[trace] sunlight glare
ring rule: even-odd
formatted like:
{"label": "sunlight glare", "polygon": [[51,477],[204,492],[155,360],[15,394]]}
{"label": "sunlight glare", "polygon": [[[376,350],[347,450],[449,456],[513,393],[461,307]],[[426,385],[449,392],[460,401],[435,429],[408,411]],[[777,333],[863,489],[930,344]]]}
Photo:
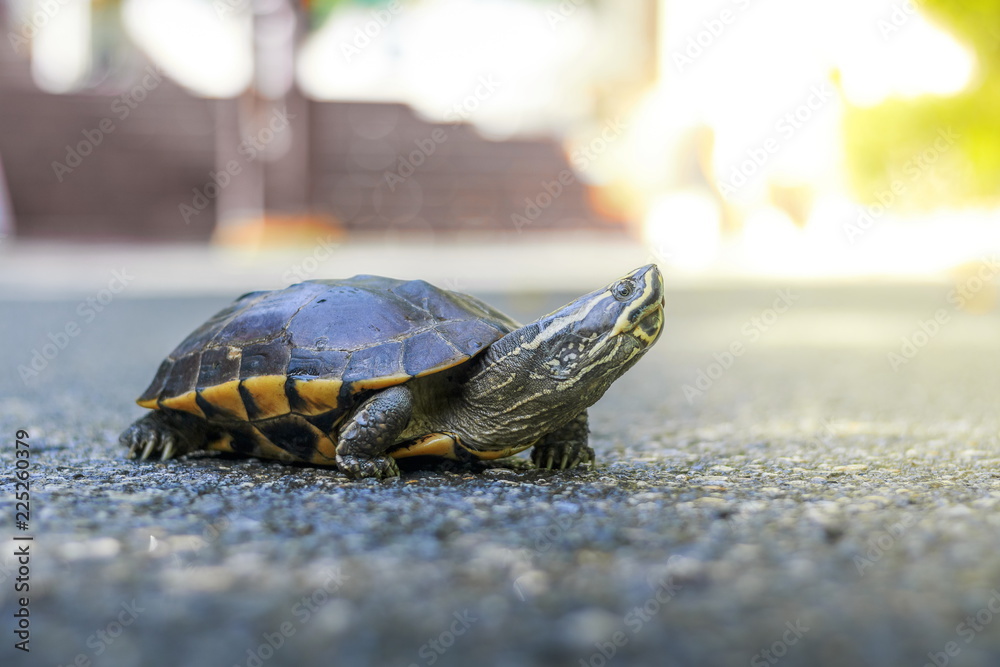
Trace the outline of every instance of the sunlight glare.
{"label": "sunlight glare", "polygon": [[242,12],[217,12],[213,4],[194,0],[126,0],[123,10],[124,25],[136,43],[142,45],[148,56],[171,77],[197,94],[209,97],[225,98],[239,95],[250,85],[253,74],[252,40],[250,15]]}

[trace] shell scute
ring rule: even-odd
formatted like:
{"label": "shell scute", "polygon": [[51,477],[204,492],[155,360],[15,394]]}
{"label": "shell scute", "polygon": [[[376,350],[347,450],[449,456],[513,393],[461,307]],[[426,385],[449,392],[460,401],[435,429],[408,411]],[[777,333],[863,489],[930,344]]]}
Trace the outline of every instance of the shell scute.
{"label": "shell scute", "polygon": [[172,397],[177,397],[194,391],[200,370],[201,351],[197,351],[175,360],[171,367],[161,394],[161,398]]}
{"label": "shell scute", "polygon": [[[519,325],[474,297],[438,288],[423,281],[403,281],[373,276],[357,276],[351,279],[306,281],[281,290],[249,293],[225,308],[192,333],[165,360],[139,403],[155,408],[156,402],[192,394],[180,403],[204,413],[195,403],[220,403],[221,413],[237,419],[273,418],[275,410],[287,409],[311,416],[346,409],[345,397],[363,390],[382,388],[462,363]],[[254,405],[237,409],[237,398]]]}
{"label": "shell scute", "polygon": [[467,358],[464,354],[457,354],[458,350],[448,342],[444,336],[434,328],[417,334],[406,339],[403,343],[403,371],[409,375],[414,376],[448,367]]}
{"label": "shell scute", "polygon": [[287,372],[289,376],[304,380],[327,376],[341,378],[351,353],[341,350],[317,350],[306,348],[294,347],[291,351]]}
{"label": "shell scute", "polygon": [[197,388],[212,387],[236,380],[240,378],[241,361],[242,355],[238,349],[225,346],[207,348],[202,352],[200,372],[197,381]]}
{"label": "shell scute", "polygon": [[250,344],[243,348],[240,369],[240,378],[244,380],[250,378],[266,375],[286,375],[292,351],[286,337],[279,337],[266,342]]}
{"label": "shell scute", "polygon": [[404,373],[402,360],[403,350],[403,343],[398,341],[391,341],[385,343],[357,350],[352,353],[348,365],[343,374],[343,380],[345,384],[349,384],[370,379],[394,376]]}

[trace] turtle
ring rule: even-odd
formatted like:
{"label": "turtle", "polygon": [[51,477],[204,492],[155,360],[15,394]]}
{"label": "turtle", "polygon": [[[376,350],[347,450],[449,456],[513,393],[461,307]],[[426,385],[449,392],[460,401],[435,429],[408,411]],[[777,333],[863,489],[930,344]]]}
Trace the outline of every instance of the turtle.
{"label": "turtle", "polygon": [[651,263],[524,326],[477,298],[418,280],[401,280],[371,275],[304,281],[279,290],[252,292],[241,296],[194,331],[165,359],[137,404],[150,410],[119,436],[132,458],[165,460],[200,450],[217,450],[258,457],[336,467],[352,479],[398,477],[397,458],[431,455],[466,462],[507,457],[532,447],[531,458],[537,467],[558,470],[594,462],[586,410],[658,340],[663,323],[664,298],[661,272]]}

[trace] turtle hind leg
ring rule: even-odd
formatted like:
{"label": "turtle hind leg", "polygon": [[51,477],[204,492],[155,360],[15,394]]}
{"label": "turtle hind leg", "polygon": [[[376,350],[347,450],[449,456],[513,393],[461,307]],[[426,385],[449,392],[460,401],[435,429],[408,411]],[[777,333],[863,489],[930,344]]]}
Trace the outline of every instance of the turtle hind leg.
{"label": "turtle hind leg", "polygon": [[195,416],[180,412],[155,410],[136,421],[122,433],[119,439],[120,444],[129,448],[128,458],[144,460],[157,455],[162,461],[198,450],[205,449],[211,440],[218,437],[205,421]]}
{"label": "turtle hind leg", "polygon": [[593,449],[588,445],[589,431],[587,412],[583,412],[575,418],[559,429],[543,437],[540,442],[532,448],[531,459],[538,468],[561,470],[584,463],[594,463],[595,455]]}
{"label": "turtle hind leg", "polygon": [[342,427],[337,442],[337,465],[344,473],[355,479],[368,477],[381,478],[399,476],[399,470],[395,460],[386,453],[407,426],[412,412],[412,395],[407,387],[398,385],[386,389],[370,397],[359,406]]}

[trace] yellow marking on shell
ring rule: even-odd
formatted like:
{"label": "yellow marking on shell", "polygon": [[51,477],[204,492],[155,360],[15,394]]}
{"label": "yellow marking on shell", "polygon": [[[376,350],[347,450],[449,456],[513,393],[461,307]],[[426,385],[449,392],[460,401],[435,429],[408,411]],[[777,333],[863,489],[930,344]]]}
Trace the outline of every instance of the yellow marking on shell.
{"label": "yellow marking on shell", "polygon": [[398,385],[412,379],[412,376],[405,373],[396,374],[363,380],[355,381],[351,387],[353,393],[357,393],[368,390],[376,390]]}
{"label": "yellow marking on shell", "polygon": [[302,460],[272,442],[262,433],[258,430],[254,429],[254,433],[256,444],[256,450],[252,455],[258,457],[278,460],[286,462],[302,461]]}
{"label": "yellow marking on shell", "polygon": [[216,451],[233,452],[235,451],[232,446],[233,439],[231,435],[226,433],[219,438],[210,442],[206,445],[205,449]]}
{"label": "yellow marking on shell", "polygon": [[[466,362],[470,359],[470,355],[463,355],[456,360],[440,364],[436,366],[427,369],[417,374],[413,377],[417,378],[422,377],[443,371],[454,367]],[[408,378],[411,376],[405,376]]]}
{"label": "yellow marking on shell", "polygon": [[513,446],[497,450],[488,450],[482,451],[469,449],[460,443],[458,444],[476,457],[483,460],[493,460],[510,456],[525,450],[536,443],[532,442],[524,445]]}
{"label": "yellow marking on shell", "polygon": [[222,411],[229,413],[239,419],[246,421],[248,417],[245,406],[239,392],[239,381],[232,381],[199,390],[202,398],[215,407]]}
{"label": "yellow marking on shell", "polygon": [[305,405],[300,412],[307,415],[318,415],[338,407],[338,397],[342,384],[341,380],[325,379],[315,379],[317,380],[299,381],[295,382],[294,389]]}
{"label": "yellow marking on shell", "polygon": [[420,437],[405,446],[388,453],[392,458],[396,459],[417,456],[436,456],[454,460],[458,459],[454,449],[458,443],[453,435],[442,433],[433,433]]}
{"label": "yellow marking on shell", "polygon": [[325,435],[320,435],[317,440],[315,451],[311,457],[309,462],[320,465],[336,465],[336,444],[330,438]]}
{"label": "yellow marking on shell", "polygon": [[402,447],[390,452],[390,456],[395,459],[417,456],[435,456],[455,460],[461,460],[457,453],[457,448],[460,447],[476,458],[484,460],[492,460],[507,457],[520,452],[532,446],[536,442],[493,450],[475,450],[465,446],[454,434],[444,433],[432,433],[416,439]]}
{"label": "yellow marking on shell", "polygon": [[158,409],[159,407],[157,400],[154,398],[143,401],[138,399],[136,402],[139,406],[150,409]]}
{"label": "yellow marking on shell", "polygon": [[246,379],[242,381],[245,389],[252,395],[254,403],[260,412],[259,418],[265,418],[278,416],[286,414],[291,411],[284,387],[287,377],[283,375],[265,375]]}
{"label": "yellow marking on shell", "polygon": [[158,404],[162,407],[185,412],[204,418],[206,417],[203,412],[198,406],[196,402],[196,392],[192,391],[176,397],[161,400]]}

